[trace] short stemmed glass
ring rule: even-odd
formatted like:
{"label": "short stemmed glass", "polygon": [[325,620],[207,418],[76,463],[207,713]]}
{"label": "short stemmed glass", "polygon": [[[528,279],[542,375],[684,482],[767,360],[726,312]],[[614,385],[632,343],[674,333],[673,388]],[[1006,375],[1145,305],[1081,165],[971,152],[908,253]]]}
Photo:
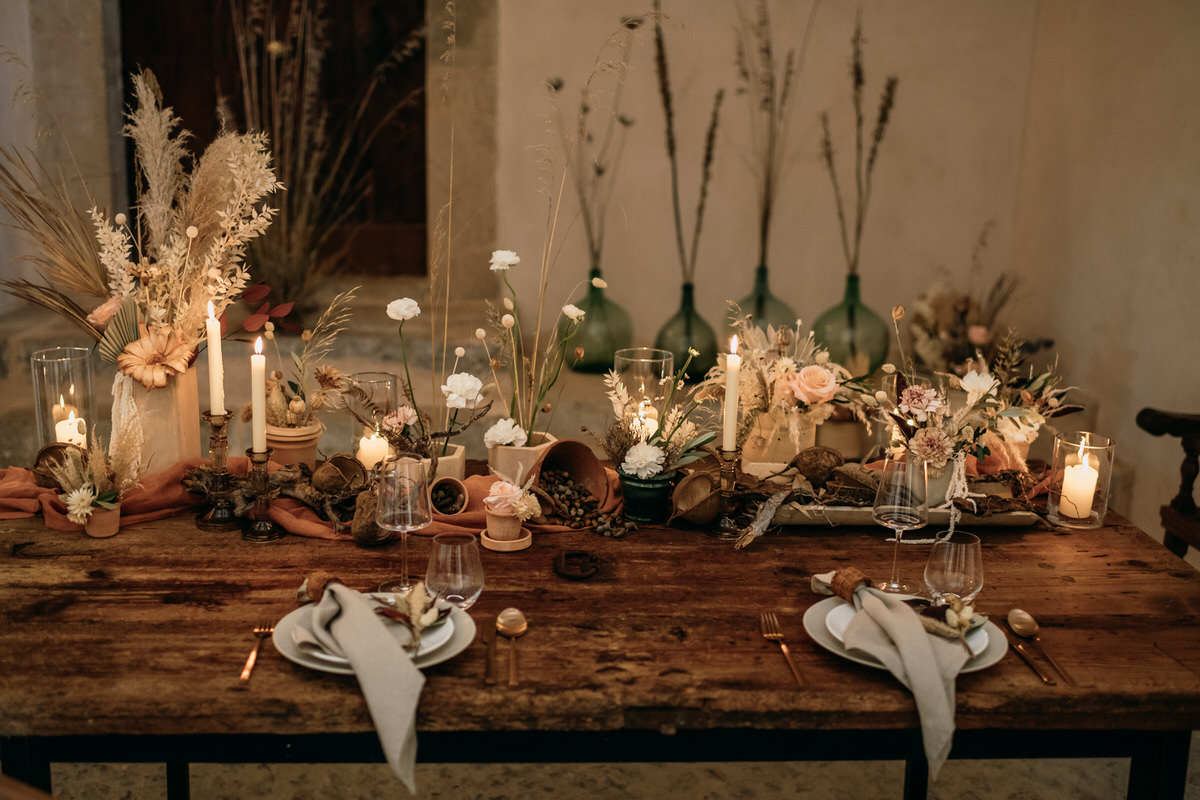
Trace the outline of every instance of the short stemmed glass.
{"label": "short stemmed glass", "polygon": [[968,605],[981,590],[984,584],[980,538],[966,531],[944,531],[938,535],[930,553],[924,572],[925,584],[935,604],[944,605],[956,596]]}
{"label": "short stemmed glass", "polygon": [[898,556],[903,532],[923,527],[928,521],[926,463],[922,460],[910,457],[902,458],[888,455],[882,471],[873,509],[874,521],[895,531],[895,543],[889,580],[876,587],[883,591],[907,594],[920,592],[920,585],[914,581],[899,578],[897,572]]}
{"label": "short stemmed glass", "polygon": [[407,562],[407,547],[408,533],[428,526],[432,520],[426,469],[422,462],[409,458],[385,460],[380,469],[377,487],[376,521],[380,527],[401,533],[401,576],[384,582],[379,586],[378,591],[405,594],[411,586]]}
{"label": "short stemmed glass", "polygon": [[480,595],[484,586],[484,576],[476,536],[469,534],[441,534],[434,537],[425,581],[428,592],[436,598],[464,610],[472,606]]}

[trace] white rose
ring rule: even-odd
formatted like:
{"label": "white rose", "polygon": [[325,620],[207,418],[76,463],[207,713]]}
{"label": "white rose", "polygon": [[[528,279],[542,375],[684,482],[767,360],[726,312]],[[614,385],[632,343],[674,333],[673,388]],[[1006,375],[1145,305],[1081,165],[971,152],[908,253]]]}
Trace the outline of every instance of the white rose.
{"label": "white rose", "polygon": [[473,375],[464,372],[450,375],[446,380],[447,382],[441,388],[446,399],[446,408],[475,408],[482,399],[482,381]]}
{"label": "white rose", "polygon": [[489,448],[504,445],[524,446],[527,441],[527,432],[511,418],[505,418],[499,420],[484,433],[484,445]]}
{"label": "white rose", "polygon": [[420,314],[420,309],[418,303],[414,299],[405,297],[395,300],[388,304],[386,312],[391,319],[399,321],[405,321],[410,320]]}
{"label": "white rose", "polygon": [[493,271],[506,271],[520,262],[520,259],[515,251],[505,250],[493,251],[489,268]]}

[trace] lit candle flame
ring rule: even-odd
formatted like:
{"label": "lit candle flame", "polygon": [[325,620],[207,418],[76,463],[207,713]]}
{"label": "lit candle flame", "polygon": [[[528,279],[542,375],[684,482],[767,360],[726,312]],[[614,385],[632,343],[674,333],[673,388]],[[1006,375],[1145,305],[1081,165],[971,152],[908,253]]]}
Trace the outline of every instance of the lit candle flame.
{"label": "lit candle flame", "polygon": [[208,316],[211,320],[215,318],[215,310],[214,305],[212,301],[208,301],[207,306]]}
{"label": "lit candle flame", "polygon": [[255,354],[262,354],[263,350],[263,340],[261,336],[256,338],[255,343]]}
{"label": "lit candle flame", "polygon": [[731,337],[730,344],[730,354],[737,354],[738,344],[738,340],[736,335]]}

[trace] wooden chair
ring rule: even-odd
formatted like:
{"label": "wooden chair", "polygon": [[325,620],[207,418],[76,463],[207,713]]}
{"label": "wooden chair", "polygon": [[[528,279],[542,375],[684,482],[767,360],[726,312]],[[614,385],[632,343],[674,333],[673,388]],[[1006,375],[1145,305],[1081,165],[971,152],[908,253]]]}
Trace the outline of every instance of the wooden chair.
{"label": "wooden chair", "polygon": [[1180,438],[1184,452],[1184,458],[1180,469],[1181,481],[1179,492],[1169,504],[1161,507],[1160,516],[1165,532],[1164,545],[1179,556],[1183,557],[1189,546],[1200,549],[1200,516],[1193,495],[1193,489],[1200,467],[1200,415],[1171,413],[1145,407],[1136,417],[1137,426],[1156,436],[1168,435]]}

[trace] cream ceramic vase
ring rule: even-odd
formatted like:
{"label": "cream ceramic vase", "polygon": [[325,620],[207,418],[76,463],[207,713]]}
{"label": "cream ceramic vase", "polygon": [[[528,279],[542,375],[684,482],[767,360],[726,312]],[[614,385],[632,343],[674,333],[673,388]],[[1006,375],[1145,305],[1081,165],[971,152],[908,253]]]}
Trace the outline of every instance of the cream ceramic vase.
{"label": "cream ceramic vase", "polygon": [[817,424],[810,417],[800,420],[798,443],[792,440],[786,415],[782,410],[774,409],[768,412],[759,413],[751,430],[743,446],[742,457],[743,462],[774,463],[787,464],[799,452],[815,445]]}
{"label": "cream ceramic vase", "polygon": [[465,479],[466,449],[464,445],[456,444],[450,444],[445,447],[445,454],[442,453],[442,445],[434,443],[438,454],[436,472],[429,474],[432,459],[420,458],[421,462],[425,467],[429,480],[446,475],[461,480]]}
{"label": "cream ceramic vase", "polygon": [[305,464],[311,469],[315,469],[319,440],[324,428],[323,424],[318,421],[309,425],[300,427],[289,427],[265,426],[267,445],[272,451],[272,460],[280,464]]}
{"label": "cream ceramic vase", "polygon": [[518,485],[522,485],[532,467],[549,447],[558,440],[551,434],[544,432],[534,432],[528,438],[525,446],[506,445],[496,446],[488,449],[488,465],[491,470],[510,479]]}
{"label": "cream ceramic vase", "polygon": [[[200,417],[196,370],[192,367],[183,373],[169,378],[165,387],[147,390],[142,385],[121,374],[114,385],[113,429],[131,431],[134,426],[140,427],[142,440],[145,444],[149,472],[157,472],[170,468],[181,460],[201,457]],[[131,399],[137,412],[129,416],[123,413],[122,394]]]}

